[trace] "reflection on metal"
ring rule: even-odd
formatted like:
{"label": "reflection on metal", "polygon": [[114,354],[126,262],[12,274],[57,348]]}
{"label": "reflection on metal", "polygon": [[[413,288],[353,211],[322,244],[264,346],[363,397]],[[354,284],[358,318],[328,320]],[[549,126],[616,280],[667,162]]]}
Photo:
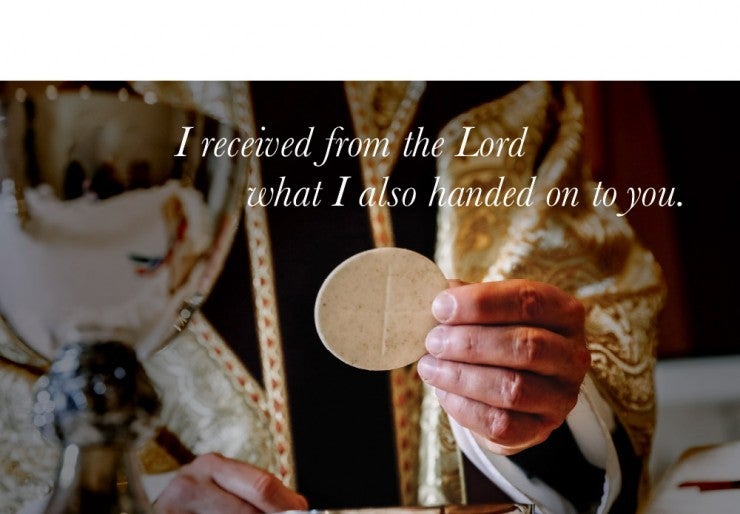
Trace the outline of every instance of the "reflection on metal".
{"label": "reflection on metal", "polygon": [[152,511],[139,480],[139,467],[132,449],[136,441],[150,437],[160,405],[156,393],[130,347],[120,343],[106,342],[95,344],[77,344],[66,347],[52,365],[50,371],[37,382],[33,412],[34,423],[48,438],[58,438],[63,446],[56,483],[44,514],[64,514],[96,512],[145,514]]}
{"label": "reflection on metal", "polygon": [[[15,252],[23,238],[40,249],[53,239],[68,238],[78,228],[39,219],[38,206],[61,202],[59,210],[80,212],[116,199],[125,211],[126,197],[166,186],[175,178],[185,190],[198,191],[206,225],[202,234],[211,240],[188,249],[172,248],[174,239],[185,233],[193,240],[196,220],[185,218],[167,234],[162,234],[162,247],[170,251],[160,254],[133,254],[143,273],[166,268],[173,276],[166,308],[157,316],[160,323],[137,327],[135,338],[141,355],[150,354],[184,328],[210,290],[222,266],[238,224],[247,180],[245,159],[214,159],[202,156],[198,148],[203,138],[241,135],[239,122],[228,108],[221,109],[230,115],[214,117],[208,106],[194,97],[189,103],[180,101],[188,90],[218,89],[221,103],[244,102],[246,84],[210,83],[155,83],[140,91],[128,83],[0,83],[0,216],[12,216],[24,234],[8,240],[7,225],[0,224],[0,236]],[[43,320],[48,328],[42,343],[23,326],[12,300],[18,294],[0,292],[1,331],[8,329],[13,333],[0,336],[0,357],[22,364],[45,365],[54,352],[44,350],[61,346],[66,340],[57,341],[60,331],[52,320]],[[50,288],[65,287],[72,277],[62,268],[44,266]],[[131,238],[130,234],[99,229],[101,240]],[[187,205],[175,202],[163,216],[177,217]],[[183,127],[194,127],[190,136],[183,144]],[[22,357],[28,354],[41,353],[42,359]],[[107,262],[95,262],[96,269],[105,269]],[[94,308],[107,308],[91,299]],[[94,229],[95,220],[85,220]],[[25,261],[25,255],[14,260]]]}

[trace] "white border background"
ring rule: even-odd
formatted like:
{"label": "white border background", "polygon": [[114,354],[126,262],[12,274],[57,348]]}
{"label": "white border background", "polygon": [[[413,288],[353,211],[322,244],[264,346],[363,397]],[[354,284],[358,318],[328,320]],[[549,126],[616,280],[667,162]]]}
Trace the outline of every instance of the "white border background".
{"label": "white border background", "polygon": [[0,21],[0,77],[16,79],[198,79],[359,79],[382,78],[456,79],[739,79],[740,17],[733,2],[646,0],[605,1],[465,0],[385,0],[357,2],[250,0],[235,1],[213,0],[198,2],[159,0],[116,2],[66,1],[60,2],[11,0],[3,5]]}

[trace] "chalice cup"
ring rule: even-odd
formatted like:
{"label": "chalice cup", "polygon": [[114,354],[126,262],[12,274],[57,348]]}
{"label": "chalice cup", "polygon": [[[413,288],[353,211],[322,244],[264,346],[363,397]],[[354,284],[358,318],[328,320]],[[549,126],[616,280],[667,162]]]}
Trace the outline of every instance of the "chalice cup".
{"label": "chalice cup", "polygon": [[249,100],[245,83],[228,83],[36,82],[0,84],[0,358],[22,367],[43,374],[36,385],[33,412],[28,413],[44,434],[61,442],[62,449],[55,486],[46,508],[48,513],[97,512],[148,512],[150,508],[141,488],[132,448],[152,431],[159,406],[157,396],[140,363],[182,330],[203,302],[222,267],[241,215],[248,173],[248,161],[200,155],[198,142],[205,138],[237,137],[245,130],[245,107]]}

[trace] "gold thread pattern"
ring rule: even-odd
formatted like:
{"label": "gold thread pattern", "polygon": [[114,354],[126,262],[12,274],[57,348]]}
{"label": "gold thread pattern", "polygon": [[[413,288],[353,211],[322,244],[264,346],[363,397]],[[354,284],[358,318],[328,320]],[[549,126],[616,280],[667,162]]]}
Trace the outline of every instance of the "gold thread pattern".
{"label": "gold thread pattern", "polygon": [[278,468],[270,426],[270,415],[266,406],[263,391],[222,339],[200,314],[195,314],[187,329],[164,348],[149,358],[144,364],[144,368],[160,394],[163,406],[160,418],[163,425],[180,440],[183,445],[195,454],[218,452],[230,457],[248,462],[276,473]]}
{"label": "gold thread pattern", "polygon": [[[270,416],[270,425],[274,440],[276,456],[278,462],[277,475],[289,487],[296,488],[295,468],[285,369],[274,281],[273,261],[266,210],[262,205],[245,207],[245,223],[252,275],[252,286],[258,339],[260,347],[266,403]],[[251,104],[251,98],[247,95],[245,104],[240,109],[239,119],[246,120],[243,126],[248,137],[256,137],[256,131]],[[252,155],[249,160],[248,179],[248,186],[259,190],[262,186],[261,169],[258,157]]]}
{"label": "gold thread pattern", "polygon": [[[524,158],[457,158],[448,150],[438,162],[440,181],[447,187],[466,187],[471,184],[490,184],[500,176],[511,177],[512,184],[526,185],[535,175],[533,156],[544,155],[537,168],[531,207],[472,208],[441,206],[439,213],[438,262],[447,274],[471,281],[525,278],[552,283],[582,300],[587,310],[586,328],[588,345],[592,353],[592,373],[602,393],[626,427],[637,454],[647,457],[654,424],[653,368],[655,363],[656,317],[663,303],[664,286],[660,269],[650,254],[638,242],[625,220],[616,216],[616,208],[593,207],[593,184],[581,161],[582,110],[570,89],[563,90],[562,107],[558,109],[549,85],[535,83],[526,85],[504,98],[473,110],[452,121],[443,132],[446,142],[453,145],[462,138],[464,126],[489,127],[499,137],[515,137],[525,125],[529,129]],[[546,194],[553,187],[577,187],[581,196],[578,206],[547,207]],[[553,136],[551,145],[543,147],[547,133]]]}

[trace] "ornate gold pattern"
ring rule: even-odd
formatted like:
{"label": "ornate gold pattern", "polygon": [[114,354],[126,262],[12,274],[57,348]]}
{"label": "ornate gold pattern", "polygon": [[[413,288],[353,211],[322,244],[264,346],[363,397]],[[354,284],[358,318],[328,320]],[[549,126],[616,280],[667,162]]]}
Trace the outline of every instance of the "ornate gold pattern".
{"label": "ornate gold pattern", "polygon": [[[423,82],[346,82],[345,87],[356,135],[361,138],[384,138],[388,143],[388,155],[361,155],[360,160],[364,187],[379,187],[383,178],[389,176],[400,153],[402,140],[412,121],[425,86]],[[419,418],[422,393],[422,383],[413,364],[404,368],[393,370],[390,375],[400,493],[404,506],[417,503],[418,476]],[[388,205],[380,201],[368,204],[368,213],[375,247],[394,246],[394,240],[390,211]]]}
{"label": "ornate gold pattern", "polygon": [[[626,427],[638,454],[646,457],[653,428],[654,398],[652,374],[655,361],[656,317],[662,304],[664,289],[660,269],[650,254],[638,242],[624,219],[616,216],[616,208],[592,207],[593,184],[581,161],[582,109],[568,88],[563,91],[563,108],[557,111],[553,93],[546,84],[528,84],[504,98],[473,110],[452,121],[443,132],[446,142],[455,146],[463,135],[463,125],[484,128],[499,137],[516,137],[525,125],[529,128],[523,158],[456,158],[449,149],[438,162],[442,187],[466,187],[472,184],[491,186],[502,175],[518,187],[528,184],[534,174],[535,155],[545,156],[537,167],[531,207],[470,208],[442,206],[439,212],[438,262],[447,274],[471,281],[525,278],[552,283],[581,299],[587,309],[587,339],[592,355],[592,373],[602,392]],[[546,196],[552,187],[578,187],[580,196],[579,206],[547,207]],[[548,132],[554,136],[549,147],[543,147]]]}
{"label": "ornate gold pattern", "polygon": [[[296,488],[295,469],[284,360],[278,315],[274,279],[273,262],[266,209],[262,205],[251,207],[245,205],[245,222],[251,269],[256,323],[261,354],[263,377],[267,408],[270,414],[270,424],[278,465],[276,473],[288,487]],[[248,179],[248,186],[259,190],[262,186],[261,169],[258,157],[252,155],[249,160]],[[257,137],[250,96],[247,96],[247,104],[242,107],[239,118],[245,120],[244,129],[248,137]]]}
{"label": "ornate gold pattern", "polygon": [[[399,155],[404,135],[414,117],[418,103],[425,86],[423,82],[346,82],[345,87],[356,135],[361,138],[386,138],[388,142],[388,156],[376,155],[361,155],[360,160],[364,187],[379,187],[383,178],[389,176]],[[389,207],[381,202],[375,202],[367,206],[375,247],[394,246],[394,240]]]}
{"label": "ornate gold pattern", "polygon": [[658,312],[663,304],[663,290],[657,287],[652,291],[647,290],[627,295],[621,298],[585,300],[588,310],[586,323],[590,349],[592,353],[592,373],[598,378],[597,382],[601,393],[614,408],[627,429],[636,452],[646,458],[651,448],[651,437],[655,427],[655,402],[653,388],[655,356],[645,351],[646,342],[657,341],[657,331],[655,323],[650,314]]}
{"label": "ornate gold pattern", "polygon": [[218,452],[230,457],[249,462],[276,473],[278,466],[274,454],[274,443],[270,428],[270,415],[266,407],[263,391],[222,339],[200,314],[196,314],[186,330],[164,348],[149,358],[143,365],[162,398],[161,422],[194,454]]}

